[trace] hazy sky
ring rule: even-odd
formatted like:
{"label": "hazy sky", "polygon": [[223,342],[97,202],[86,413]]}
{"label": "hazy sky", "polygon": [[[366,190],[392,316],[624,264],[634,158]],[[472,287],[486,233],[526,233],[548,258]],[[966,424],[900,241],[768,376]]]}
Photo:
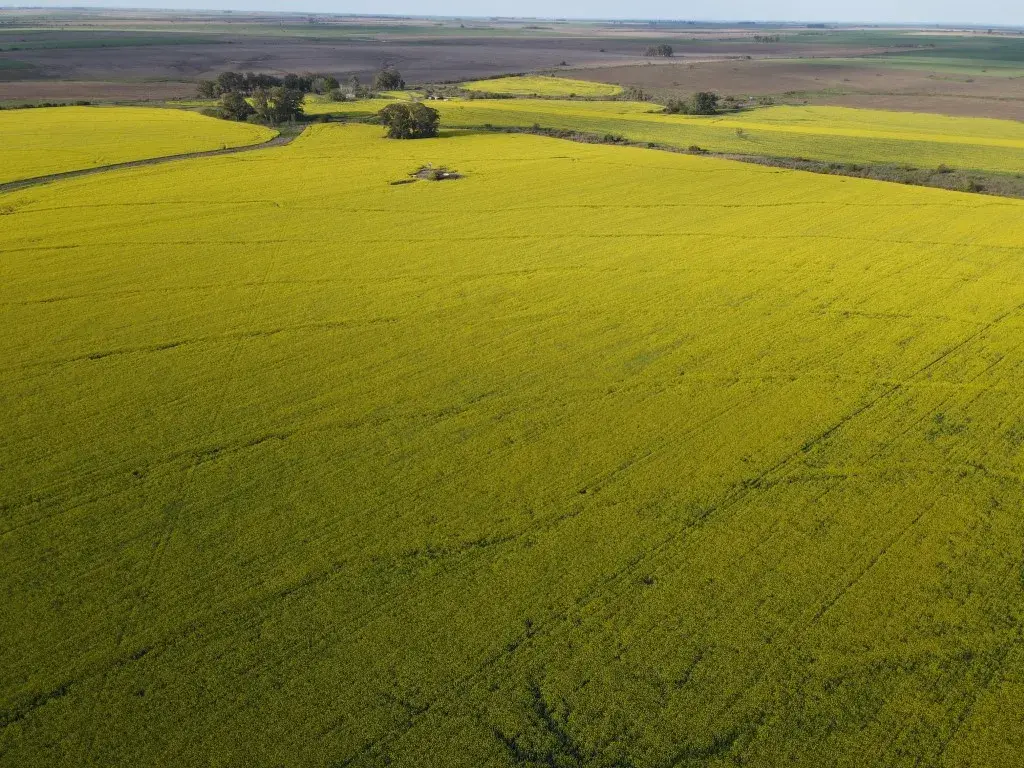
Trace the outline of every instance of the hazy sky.
{"label": "hazy sky", "polygon": [[[995,24],[1024,25],[1024,0],[846,0],[693,0],[686,2],[667,0],[497,0],[292,0],[141,0],[91,2],[87,0],[21,0],[26,5],[54,7],[75,5],[80,6],[231,9],[236,10],[274,10],[346,13],[463,15],[481,16],[490,15],[591,18],[658,18],[662,19],[856,21]],[[16,5],[8,0],[0,0],[0,7]]]}

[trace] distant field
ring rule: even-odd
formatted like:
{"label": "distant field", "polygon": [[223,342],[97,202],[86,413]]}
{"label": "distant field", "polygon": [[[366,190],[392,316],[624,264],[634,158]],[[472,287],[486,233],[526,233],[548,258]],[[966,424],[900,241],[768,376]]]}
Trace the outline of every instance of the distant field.
{"label": "distant field", "polygon": [[21,179],[147,158],[260,143],[273,137],[277,133],[264,127],[218,120],[187,111],[134,107],[62,107],[0,111],[0,183]]}
{"label": "distant field", "polygon": [[[766,168],[714,159],[524,136],[468,135],[416,142],[385,142],[378,127],[319,125],[287,147],[122,171],[0,196],[0,465],[4,614],[0,627],[0,762],[5,766],[301,765],[482,767],[545,766],[1012,766],[1024,749],[1024,605],[1021,582],[1024,492],[1024,203]],[[392,185],[426,162],[461,171],[460,181]]]}
{"label": "distant field", "polygon": [[[875,55],[855,59],[839,58],[829,59],[828,63],[835,67],[856,66],[868,66],[891,69],[929,71],[927,72],[958,74],[963,76],[1020,77],[1024,76],[1024,61],[995,61],[968,59],[961,59],[953,57],[936,58],[932,57],[908,55]],[[806,60],[802,60],[805,64],[816,66],[822,63]],[[1020,43],[1024,48],[1024,40]]]}
{"label": "distant field", "polygon": [[53,30],[30,30],[18,29],[10,30],[0,27],[0,52],[58,49],[105,48],[208,44],[217,39],[209,34],[157,33],[80,30],[72,32]]}
{"label": "distant field", "polygon": [[[780,157],[797,157],[836,162],[893,163],[933,168],[943,164],[953,167],[1015,173],[1024,171],[1024,124],[1013,121],[828,107],[771,107],[711,117],[702,117],[661,114],[659,105],[635,102],[576,102],[534,99],[508,100],[456,100],[430,103],[441,112],[443,126],[453,127],[482,125],[557,128],[618,135],[637,141],[659,143],[684,148],[694,145],[710,151]],[[355,115],[376,112],[385,102],[370,101],[341,104],[314,101],[306,110],[312,114],[339,112]]]}
{"label": "distant field", "polygon": [[[778,103],[857,106],[1024,120],[1024,36],[1008,30],[979,31],[922,29],[805,28],[795,24],[750,24],[544,21],[508,19],[405,18],[302,13],[286,14],[190,11],[0,8],[0,59],[17,58],[31,67],[0,69],[0,102],[119,98],[142,83],[152,84],[152,92],[139,98],[180,98],[194,91],[195,80],[212,78],[227,68],[273,72],[327,72],[344,79],[355,74],[368,83],[384,62],[398,63],[407,83],[418,85],[474,81],[516,73],[557,74],[573,79],[637,87],[664,99],[709,89],[725,95],[772,96]],[[672,59],[653,61],[642,53],[656,43],[670,44],[677,54]]]}
{"label": "distant field", "polygon": [[603,97],[614,96],[624,91],[620,86],[602,83],[564,78],[543,76],[520,76],[476,81],[463,84],[463,89],[504,94],[550,96],[574,96]]}

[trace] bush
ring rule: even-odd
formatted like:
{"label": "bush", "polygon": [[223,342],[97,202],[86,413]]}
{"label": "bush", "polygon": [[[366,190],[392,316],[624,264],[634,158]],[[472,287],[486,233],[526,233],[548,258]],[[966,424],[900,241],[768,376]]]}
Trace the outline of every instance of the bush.
{"label": "bush", "polygon": [[207,107],[200,110],[200,114],[209,117],[221,119],[224,119],[224,115],[222,111],[218,108],[211,107]]}
{"label": "bush", "polygon": [[644,55],[650,57],[672,57],[674,53],[672,46],[665,44],[656,45],[645,48]]}
{"label": "bush", "polygon": [[664,112],[670,114],[707,115],[713,115],[718,113],[718,107],[719,97],[713,92],[699,92],[689,99],[685,100],[677,99],[670,100],[665,104]]}
{"label": "bush", "polygon": [[435,110],[419,102],[412,103],[400,103],[388,105],[378,112],[379,121],[387,128],[387,137],[394,139],[411,139],[437,137],[440,120],[439,113]]}
{"label": "bush", "polygon": [[633,86],[627,86],[617,98],[621,100],[636,101],[651,101],[651,96],[641,88]]}
{"label": "bush", "polygon": [[717,114],[719,97],[714,92],[699,92],[694,95],[692,102],[692,114],[699,115],[712,115]]}
{"label": "bush", "polygon": [[402,90],[405,86],[405,82],[398,71],[391,67],[386,67],[378,72],[374,77],[373,86],[373,91]]}

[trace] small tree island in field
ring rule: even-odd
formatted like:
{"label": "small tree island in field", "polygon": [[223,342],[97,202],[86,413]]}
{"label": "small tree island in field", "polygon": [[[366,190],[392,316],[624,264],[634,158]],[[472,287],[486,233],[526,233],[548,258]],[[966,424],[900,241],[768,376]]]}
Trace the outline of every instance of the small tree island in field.
{"label": "small tree island in field", "polygon": [[378,112],[379,121],[387,128],[387,137],[394,139],[406,139],[429,138],[437,136],[440,120],[439,114],[436,110],[418,102],[409,103],[405,102],[388,105]]}

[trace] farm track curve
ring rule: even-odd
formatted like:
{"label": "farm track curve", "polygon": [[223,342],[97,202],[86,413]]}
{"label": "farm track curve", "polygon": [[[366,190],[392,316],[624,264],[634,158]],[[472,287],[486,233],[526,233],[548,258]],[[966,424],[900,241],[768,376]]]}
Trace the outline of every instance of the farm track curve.
{"label": "farm track curve", "polygon": [[130,161],[28,178],[0,184],[0,194],[72,178],[130,168],[161,164],[174,161],[233,154],[287,145],[300,135],[302,131],[287,135],[280,135],[261,143],[221,149],[184,153]]}

